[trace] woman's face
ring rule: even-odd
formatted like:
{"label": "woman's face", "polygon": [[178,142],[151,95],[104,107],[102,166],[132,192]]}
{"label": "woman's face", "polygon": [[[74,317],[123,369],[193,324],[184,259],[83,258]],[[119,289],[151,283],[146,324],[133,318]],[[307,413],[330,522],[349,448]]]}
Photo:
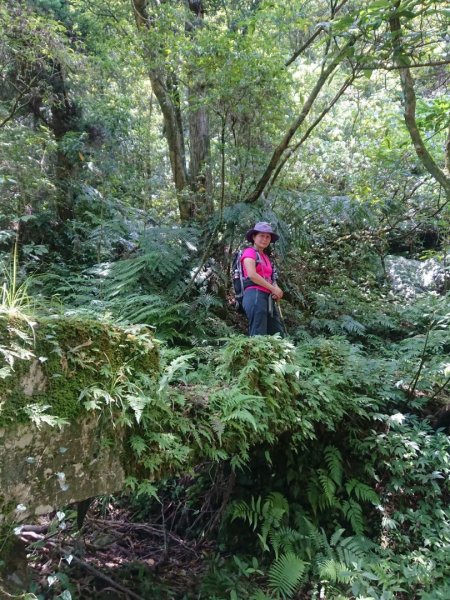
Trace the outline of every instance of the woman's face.
{"label": "woman's face", "polygon": [[254,243],[256,246],[264,249],[268,247],[271,242],[271,235],[268,233],[258,233],[253,236]]}

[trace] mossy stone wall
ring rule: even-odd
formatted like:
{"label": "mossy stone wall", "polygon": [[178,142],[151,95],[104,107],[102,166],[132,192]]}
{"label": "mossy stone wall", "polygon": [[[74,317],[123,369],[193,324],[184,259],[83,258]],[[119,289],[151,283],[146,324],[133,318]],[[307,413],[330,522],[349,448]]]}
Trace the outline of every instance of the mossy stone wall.
{"label": "mossy stone wall", "polygon": [[115,417],[121,407],[106,404],[97,410],[86,410],[85,403],[80,393],[91,385],[107,391],[125,370],[128,378],[135,372],[157,377],[159,368],[158,350],[150,333],[117,327],[87,319],[49,318],[33,324],[28,320],[2,315],[0,319],[0,350],[5,362],[1,365],[0,392],[0,519],[11,518],[15,521],[34,515],[43,514],[69,503],[95,496],[115,492],[123,487],[126,459],[124,451],[125,432]]}
{"label": "mossy stone wall", "polygon": [[117,428],[101,431],[97,415],[80,416],[61,429],[46,425],[38,428],[34,425],[21,424],[14,427],[0,429],[0,511],[17,521],[51,512],[59,507],[97,495],[113,493],[122,489],[125,477],[123,465],[123,431]]}

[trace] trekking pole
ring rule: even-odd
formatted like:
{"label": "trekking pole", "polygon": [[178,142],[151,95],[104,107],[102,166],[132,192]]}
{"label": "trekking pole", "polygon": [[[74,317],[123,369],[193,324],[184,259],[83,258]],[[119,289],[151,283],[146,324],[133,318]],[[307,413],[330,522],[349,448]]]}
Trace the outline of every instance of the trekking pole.
{"label": "trekking pole", "polygon": [[288,335],[288,334],[284,318],[281,308],[281,303],[282,302],[278,301],[278,310],[281,322],[284,330],[284,333],[287,337]]}

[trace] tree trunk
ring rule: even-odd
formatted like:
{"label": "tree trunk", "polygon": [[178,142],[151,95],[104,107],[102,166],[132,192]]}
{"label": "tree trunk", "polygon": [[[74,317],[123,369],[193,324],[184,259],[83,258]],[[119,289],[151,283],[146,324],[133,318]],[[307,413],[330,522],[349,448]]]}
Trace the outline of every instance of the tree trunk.
{"label": "tree trunk", "polygon": [[[169,78],[164,75],[161,69],[150,69],[149,74],[153,90],[160,106],[163,115],[165,135],[168,144],[170,161],[172,170],[173,179],[177,193],[180,197],[188,182],[186,164],[186,157],[180,110],[178,104],[178,96],[177,83],[173,77]],[[182,203],[180,206],[180,215],[183,221],[183,215],[188,218],[190,210],[185,215],[185,207]]]}
{"label": "tree trunk", "polygon": [[195,104],[198,103],[202,95],[203,88],[199,85],[189,89],[189,101],[190,107],[189,122],[190,144],[190,156],[189,177],[195,200],[195,216],[201,220],[206,217],[212,214],[214,209],[212,198],[212,179],[210,159],[210,144],[209,119],[206,108],[202,106],[195,108]]}
{"label": "tree trunk", "polygon": [[[204,82],[198,81],[188,89],[189,115],[188,119],[190,159],[189,172],[186,165],[185,137],[179,100],[178,84],[175,74],[168,71],[163,66],[149,67],[149,75],[153,89],[163,115],[165,136],[168,146],[173,179],[177,195],[180,218],[183,223],[195,219],[201,219],[213,212],[210,158],[210,139],[208,114],[203,102],[204,94]],[[152,25],[157,17],[148,13],[148,0],[132,0],[137,28],[143,31],[151,31]],[[201,0],[190,0],[188,5],[192,15],[191,21],[186,22],[186,32],[193,32],[201,25],[203,17],[203,8]],[[147,52],[152,64],[164,65],[163,49],[147,43]],[[195,81],[195,74],[188,78]]]}
{"label": "tree trunk", "polygon": [[448,175],[450,176],[450,126],[449,124],[447,135],[445,150],[445,167]]}
{"label": "tree trunk", "polygon": [[[82,115],[80,107],[69,95],[63,69],[60,63],[54,61],[51,65],[51,75],[46,77],[46,82],[52,90],[52,99],[49,107],[44,106],[42,97],[37,92],[30,98],[29,105],[30,109],[38,120],[44,122],[53,133],[57,144],[55,173],[58,196],[56,200],[56,210],[59,220],[63,222],[74,218],[74,194],[73,179],[79,167],[78,157],[70,156],[62,147],[62,142],[66,134],[70,132],[81,133],[84,129],[81,121]],[[39,72],[39,65],[36,70]]]}
{"label": "tree trunk", "polygon": [[[166,71],[164,65],[163,49],[154,45],[150,42],[146,44],[146,50],[151,64],[156,66],[149,67],[148,71],[153,91],[156,97],[163,116],[164,126],[164,133],[168,146],[172,175],[177,196],[180,220],[186,222],[192,219],[195,213],[195,207],[192,196],[186,193],[188,182],[184,136],[179,99],[178,84],[175,74]],[[147,11],[148,4],[147,0],[132,0],[136,25],[139,30],[150,32],[156,17]]]}
{"label": "tree trunk", "polygon": [[393,39],[393,54],[394,62],[399,69],[401,86],[403,94],[404,104],[404,119],[417,155],[425,168],[442,187],[445,193],[447,200],[450,200],[450,178],[438,165],[428,151],[418,128],[415,115],[416,107],[416,98],[413,79],[409,68],[410,60],[404,49],[402,41],[402,31],[399,13],[402,0],[398,0],[395,5],[395,12],[389,22],[391,32]]}
{"label": "tree trunk", "polygon": [[[191,188],[194,194],[195,202],[195,216],[201,220],[213,213],[214,209],[212,198],[212,176],[211,169],[209,115],[204,101],[205,95],[205,85],[200,74],[191,72],[189,80],[194,82],[188,89],[189,112],[190,163],[189,168],[189,176]],[[189,8],[193,16],[190,21],[186,23],[186,29],[191,35],[197,29],[203,26],[204,13],[202,0],[189,0]]]}

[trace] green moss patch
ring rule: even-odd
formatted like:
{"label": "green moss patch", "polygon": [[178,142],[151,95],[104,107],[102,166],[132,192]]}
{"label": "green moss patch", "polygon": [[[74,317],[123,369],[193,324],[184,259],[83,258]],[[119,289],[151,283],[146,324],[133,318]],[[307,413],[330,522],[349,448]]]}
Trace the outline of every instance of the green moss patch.
{"label": "green moss patch", "polygon": [[125,376],[132,378],[134,373],[142,374],[153,379],[158,375],[159,367],[158,349],[149,332],[142,329],[128,329],[91,320],[78,318],[46,318],[34,323],[18,318],[9,318],[5,315],[0,315],[0,349],[3,359],[0,374],[0,426],[7,427],[15,423],[28,422],[33,411],[42,412],[70,421],[85,411],[84,404],[80,399],[80,392],[92,384],[105,389],[110,388],[113,382]]}

